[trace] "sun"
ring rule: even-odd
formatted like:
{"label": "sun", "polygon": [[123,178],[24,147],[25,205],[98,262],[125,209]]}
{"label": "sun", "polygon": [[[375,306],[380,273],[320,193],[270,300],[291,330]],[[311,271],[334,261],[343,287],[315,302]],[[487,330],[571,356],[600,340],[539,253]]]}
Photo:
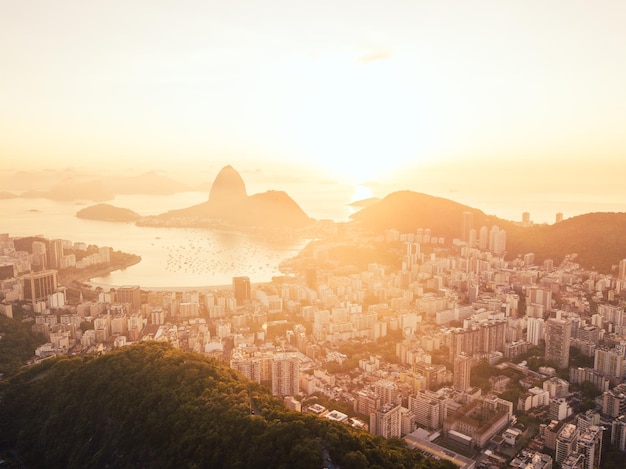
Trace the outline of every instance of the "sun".
{"label": "sun", "polygon": [[[359,184],[376,179],[387,172],[409,164],[424,157],[424,145],[428,138],[422,96],[411,82],[410,67],[396,56],[370,55],[368,61],[353,52],[338,52],[290,60],[264,78],[271,83],[271,101],[266,97],[266,105],[270,108],[266,116],[289,147],[294,157],[313,163],[349,183]],[[267,94],[268,86],[266,81],[264,89]]]}

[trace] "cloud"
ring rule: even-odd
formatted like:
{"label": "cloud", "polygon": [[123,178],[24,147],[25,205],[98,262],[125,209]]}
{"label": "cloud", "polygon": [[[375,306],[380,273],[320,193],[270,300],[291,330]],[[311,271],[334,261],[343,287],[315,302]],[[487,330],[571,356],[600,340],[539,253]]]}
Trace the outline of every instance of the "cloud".
{"label": "cloud", "polygon": [[391,59],[394,55],[393,50],[387,48],[385,49],[378,49],[370,51],[361,56],[357,58],[357,62],[363,64],[367,64],[378,61]]}

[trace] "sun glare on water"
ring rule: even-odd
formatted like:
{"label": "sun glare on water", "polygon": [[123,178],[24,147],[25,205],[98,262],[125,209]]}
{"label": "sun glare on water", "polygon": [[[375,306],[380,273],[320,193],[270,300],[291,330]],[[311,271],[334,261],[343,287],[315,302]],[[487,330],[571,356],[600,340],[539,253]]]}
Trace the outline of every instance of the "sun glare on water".
{"label": "sun glare on water", "polygon": [[362,185],[358,185],[354,187],[354,192],[351,199],[351,203],[371,198],[373,195],[371,190],[369,187]]}

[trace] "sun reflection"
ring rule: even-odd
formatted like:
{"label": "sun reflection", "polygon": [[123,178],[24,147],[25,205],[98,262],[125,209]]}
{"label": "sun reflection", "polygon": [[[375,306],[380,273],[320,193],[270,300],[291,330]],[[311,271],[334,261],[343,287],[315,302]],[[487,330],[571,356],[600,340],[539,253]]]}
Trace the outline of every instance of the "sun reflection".
{"label": "sun reflection", "polygon": [[369,187],[362,185],[355,185],[354,192],[351,199],[351,203],[357,202],[363,200],[370,198],[373,196],[371,189]]}

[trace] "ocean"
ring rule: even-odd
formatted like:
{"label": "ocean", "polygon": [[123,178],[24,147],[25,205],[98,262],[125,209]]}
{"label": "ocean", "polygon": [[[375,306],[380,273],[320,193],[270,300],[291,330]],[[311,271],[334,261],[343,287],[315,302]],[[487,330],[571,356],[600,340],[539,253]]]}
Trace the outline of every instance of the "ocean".
{"label": "ocean", "polygon": [[[252,282],[264,282],[281,273],[277,267],[281,261],[295,255],[305,244],[307,240],[273,241],[252,234],[191,228],[164,228],[140,227],[132,223],[121,223],[79,219],[74,214],[84,206],[69,202],[61,202],[44,199],[0,199],[0,232],[7,233],[12,237],[40,235],[50,239],[57,238],[101,246],[109,246],[115,250],[136,254],[142,257],[142,262],[122,270],[115,271],[106,276],[93,278],[91,283],[105,287],[128,285],[138,285],[147,289],[164,289],[168,288],[187,289],[231,284],[233,276],[249,276]],[[120,196],[109,202],[113,205],[129,208],[146,215],[189,206],[205,201],[207,196],[203,193],[183,193],[170,196]]]}
{"label": "ocean", "polygon": [[[297,254],[309,240],[299,239],[288,241],[271,240],[253,234],[193,228],[170,228],[140,227],[130,223],[119,223],[79,219],[74,215],[78,210],[94,203],[61,202],[44,199],[28,199],[15,198],[0,200],[0,232],[15,237],[38,235],[104,246],[141,256],[143,260],[134,266],[92,279],[92,283],[106,287],[136,284],[146,289],[189,289],[231,284],[233,276],[249,276],[252,282],[265,282],[280,274],[278,263]],[[597,195],[533,193],[521,195],[515,193],[491,195],[486,191],[463,192],[459,191],[439,191],[434,187],[423,192],[453,200],[482,210],[488,214],[511,220],[521,220],[522,212],[528,211],[535,223],[553,223],[557,212],[563,213],[565,219],[579,214],[597,211],[626,212],[626,204],[622,198]],[[286,191],[311,218],[347,221],[353,210],[349,205],[352,201],[372,195],[379,196],[392,192],[392,188],[377,187],[378,195],[365,186],[356,187],[321,181],[312,183],[283,183],[278,189]],[[129,208],[143,215],[152,215],[175,209],[187,207],[206,201],[208,196],[206,192],[186,192],[165,196],[143,195],[120,195],[107,203],[119,207]],[[249,194],[268,190],[254,184],[247,184]]]}

